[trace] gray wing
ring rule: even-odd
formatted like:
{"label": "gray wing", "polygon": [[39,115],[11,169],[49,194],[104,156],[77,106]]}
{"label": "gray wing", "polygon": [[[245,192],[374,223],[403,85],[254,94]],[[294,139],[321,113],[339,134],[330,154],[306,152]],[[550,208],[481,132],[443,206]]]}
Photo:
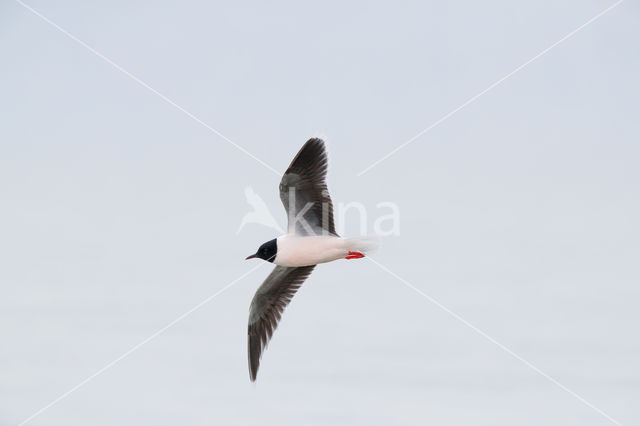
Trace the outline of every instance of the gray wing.
{"label": "gray wing", "polygon": [[290,267],[276,266],[256,292],[251,302],[248,327],[248,353],[249,369],[251,381],[256,380],[261,355],[276,328],[282,313],[304,281],[310,275],[315,265],[302,267]]}
{"label": "gray wing", "polygon": [[[324,143],[321,139],[313,138],[305,143],[293,160],[281,179],[280,186],[280,197],[288,216],[288,232],[303,235],[310,235],[327,234],[337,235],[334,224],[333,205],[325,181],[328,161]],[[299,215],[298,221],[294,219]]]}

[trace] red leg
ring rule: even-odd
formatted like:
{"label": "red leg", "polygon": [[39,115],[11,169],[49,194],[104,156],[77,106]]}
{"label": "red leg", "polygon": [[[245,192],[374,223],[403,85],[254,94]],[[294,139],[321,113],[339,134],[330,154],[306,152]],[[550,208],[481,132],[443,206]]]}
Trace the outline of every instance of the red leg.
{"label": "red leg", "polygon": [[365,255],[362,253],[353,251],[349,251],[347,257],[346,255],[345,259],[356,259],[363,258]]}

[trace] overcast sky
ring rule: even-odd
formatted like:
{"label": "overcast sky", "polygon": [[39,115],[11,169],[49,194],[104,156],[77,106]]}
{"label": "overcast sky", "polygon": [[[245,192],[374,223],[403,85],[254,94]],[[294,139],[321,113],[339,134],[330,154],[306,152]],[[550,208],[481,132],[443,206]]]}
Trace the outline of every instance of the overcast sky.
{"label": "overcast sky", "polygon": [[[640,7],[633,0],[621,3],[363,175],[357,174],[610,6],[614,1],[314,2],[101,2],[25,0],[30,6],[88,46],[79,43],[14,0],[0,1],[0,338],[0,426],[17,425],[191,309],[197,309],[26,423],[32,425],[203,425],[207,424],[270,425],[470,425],[579,425],[636,424],[640,423],[639,259],[640,253],[640,99]],[[326,135],[330,156],[328,183],[335,204],[356,201],[366,206],[370,233],[381,202],[394,202],[400,210],[400,235],[385,238],[373,258],[392,273],[365,259],[318,266],[290,305],[264,357],[256,387],[249,383],[246,354],[246,324],[251,296],[272,267],[266,264],[238,280],[257,264],[243,259],[276,233],[272,229],[251,223],[235,234],[246,212],[245,186],[261,196],[282,225],[286,221],[276,189],[281,174],[307,138]],[[355,211],[337,225],[348,236],[360,233]],[[234,282],[216,298],[207,298]]]}

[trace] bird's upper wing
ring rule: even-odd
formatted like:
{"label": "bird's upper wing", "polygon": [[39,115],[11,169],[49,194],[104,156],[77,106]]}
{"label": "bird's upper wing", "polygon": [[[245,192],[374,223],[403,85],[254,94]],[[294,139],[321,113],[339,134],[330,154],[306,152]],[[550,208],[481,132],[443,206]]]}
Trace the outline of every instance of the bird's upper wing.
{"label": "bird's upper wing", "polygon": [[325,181],[328,161],[324,143],[321,139],[313,138],[305,143],[293,160],[281,179],[280,186],[280,197],[288,216],[288,232],[300,235],[315,235],[326,234],[337,235],[334,224],[333,205]]}
{"label": "bird's upper wing", "polygon": [[256,292],[251,302],[248,327],[248,355],[250,378],[255,381],[257,374],[261,355],[276,328],[282,313],[304,281],[310,275],[315,265],[302,267],[290,267],[276,266]]}

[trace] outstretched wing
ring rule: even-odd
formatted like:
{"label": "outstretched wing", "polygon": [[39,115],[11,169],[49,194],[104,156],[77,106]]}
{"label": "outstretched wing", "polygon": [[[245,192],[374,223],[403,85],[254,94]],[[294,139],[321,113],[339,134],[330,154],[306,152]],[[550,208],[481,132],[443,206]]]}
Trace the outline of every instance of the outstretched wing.
{"label": "outstretched wing", "polygon": [[252,381],[256,380],[261,355],[276,328],[282,313],[304,281],[310,275],[315,265],[302,267],[290,267],[276,266],[256,292],[251,302],[248,327],[248,356],[250,377]]}
{"label": "outstretched wing", "polygon": [[281,179],[280,186],[280,197],[288,216],[288,232],[303,235],[317,235],[326,234],[337,235],[334,224],[333,205],[325,182],[328,160],[324,143],[321,139],[313,138],[307,141],[295,157]]}

